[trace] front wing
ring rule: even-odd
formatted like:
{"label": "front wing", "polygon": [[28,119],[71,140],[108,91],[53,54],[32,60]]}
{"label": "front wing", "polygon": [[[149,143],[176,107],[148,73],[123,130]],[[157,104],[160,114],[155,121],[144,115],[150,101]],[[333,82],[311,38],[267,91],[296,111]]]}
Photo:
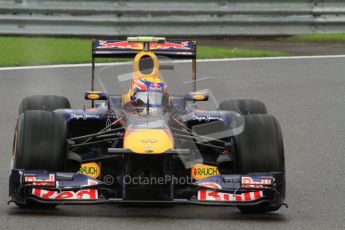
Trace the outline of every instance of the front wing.
{"label": "front wing", "polygon": [[[278,206],[285,205],[284,200],[284,194],[280,193],[284,178],[281,173],[266,173],[223,175],[213,176],[197,181],[185,185],[185,190],[191,195],[186,199],[179,199],[172,197],[168,200],[129,200],[122,197],[117,197],[115,193],[109,192],[109,187],[104,182],[82,174],[76,173],[56,173],[44,171],[36,171],[13,169],[10,176],[10,183],[9,194],[11,198],[10,202],[14,202],[20,204],[24,204],[31,200],[39,203],[71,205],[78,204],[101,204],[108,203],[123,204],[130,203],[171,204],[175,205],[182,204],[209,205],[226,206],[257,205],[263,203],[268,203],[273,206]],[[175,189],[172,184],[171,189]]]}

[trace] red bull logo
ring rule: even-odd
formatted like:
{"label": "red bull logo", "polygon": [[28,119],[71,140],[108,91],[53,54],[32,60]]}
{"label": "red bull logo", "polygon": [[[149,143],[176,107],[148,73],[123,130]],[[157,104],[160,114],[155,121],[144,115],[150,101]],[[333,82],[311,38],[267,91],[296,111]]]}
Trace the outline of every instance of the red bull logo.
{"label": "red bull logo", "polygon": [[[143,48],[143,43],[139,42],[118,41],[112,41],[100,40],[98,45],[97,48],[100,49],[109,49],[113,48],[122,49],[127,49],[142,50]],[[186,50],[190,50],[190,49],[188,41],[184,41],[186,42],[175,42],[177,43],[171,42],[159,43],[155,42],[151,42],[150,45],[150,49],[153,50],[158,50],[156,49],[164,50],[171,49]]]}
{"label": "red bull logo", "polygon": [[113,48],[124,49],[132,49],[139,50],[143,49],[143,47],[142,43],[133,42],[121,41],[113,41],[115,42],[110,41],[100,40],[99,42],[99,46],[96,47],[99,49],[109,49]]}
{"label": "red bull logo", "polygon": [[189,50],[190,50],[190,47],[187,45],[189,45],[187,41],[183,42],[175,43],[172,42],[158,43],[151,43],[150,45],[150,49],[154,50],[157,49],[164,49],[162,50],[171,49]]}
{"label": "red bull logo", "polygon": [[[66,200],[70,199],[75,200],[93,200],[98,199],[98,191],[95,189],[90,189],[92,188],[87,189],[83,189],[76,191],[63,191],[47,190],[39,188],[33,188],[32,191],[32,195],[33,195],[40,198],[52,200]],[[96,185],[97,183],[96,181],[88,180],[88,185]]]}
{"label": "red bull logo", "polygon": [[[263,192],[261,191],[248,192],[237,194],[226,193],[213,191],[211,190],[199,190],[198,193],[198,200],[203,201],[220,201],[241,202],[249,202],[261,199],[263,196]],[[219,184],[211,182],[206,182],[198,184],[201,186],[215,189],[220,189],[222,188]]]}

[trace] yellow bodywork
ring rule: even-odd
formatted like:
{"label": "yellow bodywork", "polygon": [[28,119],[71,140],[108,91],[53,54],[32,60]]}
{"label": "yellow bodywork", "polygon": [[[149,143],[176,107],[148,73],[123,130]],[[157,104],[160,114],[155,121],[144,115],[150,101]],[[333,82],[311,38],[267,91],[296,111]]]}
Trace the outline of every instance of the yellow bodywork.
{"label": "yellow bodywork", "polygon": [[166,152],[166,151],[174,148],[174,144],[172,139],[170,135],[164,130],[160,129],[147,129],[143,130],[139,129],[140,130],[132,130],[128,132],[125,136],[124,141],[124,148],[126,148],[137,154],[160,154]]}

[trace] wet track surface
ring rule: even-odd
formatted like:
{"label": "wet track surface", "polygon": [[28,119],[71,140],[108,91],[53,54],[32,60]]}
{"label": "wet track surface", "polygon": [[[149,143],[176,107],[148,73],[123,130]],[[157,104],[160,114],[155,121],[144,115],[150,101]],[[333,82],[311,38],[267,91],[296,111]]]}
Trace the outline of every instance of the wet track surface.
{"label": "wet track surface", "polygon": [[287,201],[289,208],[281,208],[278,212],[270,214],[252,215],[241,214],[236,208],[188,206],[180,206],[172,208],[119,207],[111,205],[89,206],[61,206],[54,210],[23,210],[7,204],[8,198],[8,180],[13,133],[20,102],[24,96],[38,94],[49,94],[64,95],[70,98],[73,108],[81,108],[84,102],[82,93],[90,88],[90,67],[19,70],[0,70],[0,213],[1,229],[164,229],[298,229],[344,229],[345,219],[345,71],[345,58],[328,58],[322,59],[275,60],[263,60],[199,63],[198,68],[199,77],[217,77],[223,79],[225,85],[230,88],[233,96],[237,98],[255,98],[265,102],[270,112],[276,116],[281,123],[285,145],[287,176]]}

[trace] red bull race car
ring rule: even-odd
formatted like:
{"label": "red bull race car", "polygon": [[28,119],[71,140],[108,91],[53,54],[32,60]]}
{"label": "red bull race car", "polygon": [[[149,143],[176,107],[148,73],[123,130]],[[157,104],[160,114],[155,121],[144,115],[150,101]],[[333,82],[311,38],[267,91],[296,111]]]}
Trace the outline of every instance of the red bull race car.
{"label": "red bull race car", "polygon": [[[211,89],[217,81],[214,77],[205,80],[196,80],[196,41],[167,41],[163,38],[155,37],[131,37],[124,41],[110,40],[93,40],[92,53],[92,76],[91,91],[85,92],[85,99],[90,101],[90,108],[71,109],[69,100],[62,96],[40,95],[26,97],[21,102],[14,136],[12,166],[9,183],[10,202],[14,202],[18,207],[51,208],[60,205],[90,204],[187,205],[234,206],[245,212],[269,212],[278,210],[285,202],[285,172],[283,140],[279,123],[273,116],[268,114],[265,104],[256,100],[229,99],[220,88],[223,83]],[[162,73],[174,69],[173,62],[185,67],[191,62],[192,81],[185,81],[179,86],[176,73],[168,77]],[[132,58],[130,62],[110,64],[96,71],[95,58]],[[173,85],[180,90],[187,85],[191,90],[177,94],[173,93]],[[128,72],[119,74],[120,70],[127,63],[131,68]],[[215,107],[211,109],[203,108],[204,103],[210,102]],[[124,84],[123,90],[117,89]],[[221,91],[220,97],[214,96]],[[103,90],[95,90],[96,86]]]}

